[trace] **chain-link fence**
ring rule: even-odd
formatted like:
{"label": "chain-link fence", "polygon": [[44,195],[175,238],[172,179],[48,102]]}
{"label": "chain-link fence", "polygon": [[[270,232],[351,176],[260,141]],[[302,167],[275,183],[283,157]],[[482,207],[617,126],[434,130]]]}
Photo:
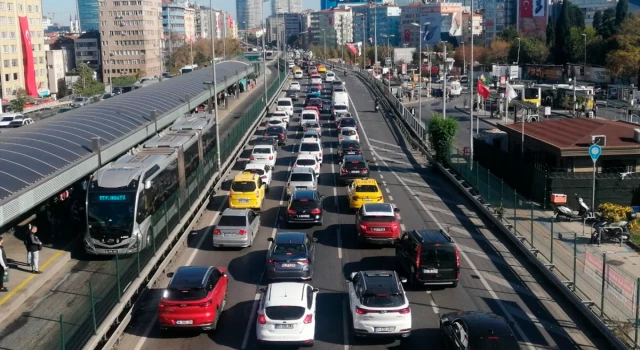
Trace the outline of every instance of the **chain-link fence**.
{"label": "chain-link fence", "polygon": [[[217,161],[218,152],[214,147],[204,158],[197,169],[187,178],[185,186],[163,202],[161,207],[151,216],[151,223],[149,231],[149,245],[144,249],[134,254],[119,256],[104,262],[86,286],[86,293],[79,293],[75,296],[73,309],[59,316],[58,336],[48,337],[48,344],[40,344],[47,349],[81,349],[88,340],[97,333],[98,328],[107,317],[129,287],[155,255],[162,254],[158,250],[176,227],[182,218],[186,216],[197,201],[200,194],[206,190],[205,186],[218,170]],[[246,113],[239,117],[240,121],[221,138],[220,147],[221,164],[226,161],[265,107],[266,101],[260,99],[254,103]],[[271,100],[286,80],[287,72],[281,71],[278,78],[267,88],[267,99]]]}

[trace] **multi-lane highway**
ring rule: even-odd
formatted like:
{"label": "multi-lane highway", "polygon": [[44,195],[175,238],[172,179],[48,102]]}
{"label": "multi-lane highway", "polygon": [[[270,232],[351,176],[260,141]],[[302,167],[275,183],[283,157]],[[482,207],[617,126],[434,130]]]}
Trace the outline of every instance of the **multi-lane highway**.
{"label": "multi-lane highway", "polygon": [[[119,349],[253,349],[257,347],[255,335],[255,319],[259,288],[266,284],[264,275],[267,239],[279,231],[305,231],[318,239],[315,256],[313,286],[320,289],[317,302],[315,347],[321,349],[365,348],[370,349],[397,348],[418,349],[430,345],[438,348],[439,340],[438,325],[440,314],[458,310],[478,310],[497,313],[510,321],[522,348],[566,349],[607,349],[600,340],[591,337],[587,327],[567,304],[517,255],[511,253],[517,250],[489,228],[472,207],[447,181],[407,147],[389,118],[382,113],[374,111],[374,99],[363,83],[353,76],[344,78],[351,98],[351,111],[360,126],[360,139],[366,156],[371,162],[372,177],[382,186],[386,203],[393,203],[399,208],[403,230],[445,228],[456,241],[461,251],[462,274],[459,286],[455,289],[407,288],[412,310],[413,324],[412,336],[402,345],[396,340],[365,341],[353,338],[348,321],[345,277],[353,271],[394,268],[394,247],[358,248],[355,239],[354,215],[347,210],[346,188],[337,182],[336,131],[327,115],[323,116],[323,133],[324,159],[318,189],[325,197],[325,214],[323,227],[290,227],[282,220],[285,208],[284,188],[295,154],[300,135],[295,117],[289,129],[289,141],[279,152],[271,186],[261,216],[261,228],[252,247],[243,249],[214,249],[212,245],[212,231],[220,212],[226,207],[227,191],[219,191],[199,223],[199,229],[190,237],[188,245],[173,261],[171,270],[183,265],[209,265],[227,267],[231,278],[226,306],[217,331],[210,333],[161,333],[156,325],[157,304],[169,278],[161,279],[154,290],[147,294],[118,345]],[[222,189],[228,190],[231,180],[244,166],[251,149],[248,145]]]}

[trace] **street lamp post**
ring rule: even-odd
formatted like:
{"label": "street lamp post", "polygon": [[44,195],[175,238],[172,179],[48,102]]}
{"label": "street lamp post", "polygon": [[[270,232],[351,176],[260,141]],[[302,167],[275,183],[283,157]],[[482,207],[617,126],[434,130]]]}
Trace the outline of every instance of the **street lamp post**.
{"label": "street lamp post", "polygon": [[[266,56],[266,47],[265,43],[266,37],[265,39],[266,33],[266,24],[264,18],[264,7],[262,3],[260,5],[261,14],[260,15],[261,20],[262,40],[263,67],[263,73],[262,71],[263,76],[264,88],[264,100],[265,108],[267,108],[268,99],[267,86],[267,79]],[[258,40],[256,37],[256,41]],[[279,76],[279,71],[278,74]]]}
{"label": "street lamp post", "polygon": [[361,17],[362,21],[362,32],[363,36],[362,39],[363,45],[363,49],[362,58],[363,56],[362,63],[362,68],[364,72],[366,69],[366,62],[365,64],[366,58],[366,34],[365,19],[365,15],[361,13],[356,16]]}
{"label": "street lamp post", "polygon": [[586,72],[587,54],[587,38],[585,33],[582,34],[584,41],[584,73],[586,77]]}
{"label": "street lamp post", "polygon": [[521,46],[521,38],[519,37],[516,39],[518,40],[518,44],[517,59],[516,65],[520,66],[519,65],[520,52]]}
{"label": "street lamp post", "polygon": [[463,52],[463,75],[466,75],[466,55],[465,44],[463,40],[461,43],[462,44]]}
{"label": "street lamp post", "polygon": [[441,43],[442,43],[444,47],[443,76],[443,118],[447,119],[446,118],[446,108],[447,90],[446,92],[447,84],[447,49],[446,42],[442,41]]}
{"label": "street lamp post", "polygon": [[377,3],[373,3],[374,29],[374,65],[378,62],[377,47]]}
{"label": "street lamp post", "polygon": [[[470,103],[469,107],[470,115],[470,133],[469,137],[471,162],[470,163],[472,166],[473,162],[474,147],[473,142],[473,122],[474,115],[473,111],[473,106],[477,95],[475,94],[473,89],[474,85],[474,46],[473,23],[473,18],[474,8],[473,1],[471,1],[470,8],[471,17],[470,54],[470,74],[469,79]],[[479,133],[479,118],[477,118],[476,123],[476,134]]]}
{"label": "street lamp post", "polygon": [[[219,172],[221,170],[220,147],[219,123],[218,114],[218,109],[216,96],[217,92],[217,82],[216,67],[215,44],[215,35],[211,35],[212,51],[212,61],[213,81],[208,84],[213,85],[213,93],[211,97],[210,104],[213,104],[214,110],[214,115],[216,134],[216,152],[217,168]],[[209,10],[210,24],[210,28],[213,28],[214,21],[213,20],[213,11]],[[210,0],[210,9],[212,9],[212,0]],[[209,82],[205,82],[206,85]]]}
{"label": "street lamp post", "polygon": [[328,59],[326,49],[326,33],[325,29],[321,29],[321,30],[323,33],[323,52],[324,60],[326,61]]}
{"label": "street lamp post", "polygon": [[[418,95],[419,99],[419,120],[422,121],[422,80],[422,36],[423,38],[422,31],[422,25],[417,23],[412,23],[413,26],[417,26],[419,29],[419,55],[418,59],[419,83],[419,91]],[[429,24],[429,22],[427,22],[423,24],[425,25],[425,26]]]}

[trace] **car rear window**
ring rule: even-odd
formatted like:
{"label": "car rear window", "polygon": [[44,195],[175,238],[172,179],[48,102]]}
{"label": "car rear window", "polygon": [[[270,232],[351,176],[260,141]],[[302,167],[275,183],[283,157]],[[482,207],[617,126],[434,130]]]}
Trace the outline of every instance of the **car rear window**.
{"label": "car rear window", "polygon": [[256,154],[271,154],[271,150],[268,148],[254,148],[253,153]]}
{"label": "car rear window", "polygon": [[252,192],[256,190],[256,184],[253,182],[247,182],[233,181],[231,186],[231,190],[235,192]]}
{"label": "car rear window", "polygon": [[317,123],[306,123],[307,128],[318,128],[321,126]]}
{"label": "car rear window", "polygon": [[292,105],[291,101],[278,101],[278,106],[292,106]]}
{"label": "car rear window", "polygon": [[265,310],[265,314],[269,319],[276,320],[297,320],[301,318],[305,315],[305,308],[297,306],[275,306],[273,307],[267,307]]}
{"label": "car rear window", "polygon": [[342,130],[341,133],[342,135],[347,136],[353,136],[357,134],[358,133],[354,130]]}
{"label": "car rear window", "polygon": [[304,244],[288,243],[285,243],[281,244],[276,244],[273,251],[274,254],[293,255],[297,255],[306,254],[306,249]]}
{"label": "car rear window", "polygon": [[455,267],[456,262],[455,249],[453,246],[429,246],[421,248],[421,263],[438,263],[440,267],[447,268],[451,268]]}
{"label": "car rear window", "polygon": [[265,173],[266,172],[262,169],[250,168],[252,169],[246,169],[243,171],[253,173],[260,175],[264,175]]}
{"label": "car rear window", "polygon": [[291,174],[290,182],[308,182],[313,181],[313,178],[311,174],[297,173],[293,173],[295,174]]}
{"label": "car rear window", "polygon": [[404,303],[404,297],[400,294],[370,294],[366,293],[361,297],[361,302],[364,306],[371,307],[381,307],[379,308],[388,307],[401,307]]}
{"label": "car rear window", "polygon": [[302,119],[305,120],[315,120],[316,118],[315,114],[310,113],[306,113],[302,115]]}
{"label": "car rear window", "polygon": [[281,133],[283,132],[283,128],[279,127],[267,127],[266,130],[266,132],[272,134]]}
{"label": "car rear window", "polygon": [[511,349],[520,349],[519,344],[516,339],[512,336],[488,336],[483,338],[477,337],[471,337],[469,340],[469,348],[478,349],[494,350]]}
{"label": "car rear window", "polygon": [[217,226],[242,226],[242,227],[246,225],[246,220],[244,216],[237,216],[223,215],[220,219],[220,220]]}
{"label": "car rear window", "polygon": [[337,110],[346,110],[348,109],[347,106],[343,105],[338,105],[334,106],[334,109]]}
{"label": "car rear window", "polygon": [[344,127],[347,126],[353,126],[356,124],[354,119],[350,118],[344,118],[340,120],[340,125]]}
{"label": "car rear window", "polygon": [[166,299],[170,301],[183,301],[198,300],[206,298],[207,294],[206,290],[202,288],[192,288],[178,289],[170,288],[166,290]]}
{"label": "car rear window", "polygon": [[318,144],[314,143],[302,143],[300,147],[300,151],[305,152],[318,152],[320,151],[320,147]]}
{"label": "car rear window", "polygon": [[378,187],[375,185],[359,185],[355,187],[356,192],[378,192]]}
{"label": "car rear window", "polygon": [[350,162],[346,162],[344,166],[345,169],[366,169],[366,164],[363,162],[356,162],[358,163]]}
{"label": "car rear window", "polygon": [[371,215],[367,216],[363,216],[361,220],[367,222],[382,223],[390,223],[395,221],[395,216],[380,216]]}
{"label": "car rear window", "polygon": [[261,139],[257,139],[255,143],[255,145],[273,145],[275,142],[273,138],[263,138]]}
{"label": "car rear window", "polygon": [[298,159],[296,163],[297,165],[302,166],[312,166],[316,164],[316,161],[312,159]]}

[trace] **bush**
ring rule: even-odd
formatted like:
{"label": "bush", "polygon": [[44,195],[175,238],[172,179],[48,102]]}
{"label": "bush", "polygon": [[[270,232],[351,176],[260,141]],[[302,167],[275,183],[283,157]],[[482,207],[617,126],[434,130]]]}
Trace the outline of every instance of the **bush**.
{"label": "bush", "polygon": [[[624,206],[606,202],[598,205],[598,210],[602,215],[605,220],[609,222],[617,222],[626,219],[628,213],[633,213],[633,209],[629,206]],[[632,230],[638,223],[638,219],[632,221],[629,225]]]}
{"label": "bush", "polygon": [[452,144],[456,137],[458,126],[457,120],[452,118],[444,118],[437,114],[433,114],[433,116],[430,120],[428,125],[429,139],[431,148],[435,153],[435,159],[439,162],[444,163],[447,159],[450,153]]}

